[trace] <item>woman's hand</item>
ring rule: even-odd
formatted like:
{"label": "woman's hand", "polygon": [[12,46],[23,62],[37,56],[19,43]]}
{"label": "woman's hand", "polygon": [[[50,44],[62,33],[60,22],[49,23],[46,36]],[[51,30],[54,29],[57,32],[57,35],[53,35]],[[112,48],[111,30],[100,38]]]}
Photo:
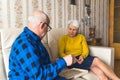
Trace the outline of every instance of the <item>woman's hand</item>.
{"label": "woman's hand", "polygon": [[83,56],[79,56],[79,59],[76,61],[80,64],[82,64],[83,60],[84,62],[84,57]]}

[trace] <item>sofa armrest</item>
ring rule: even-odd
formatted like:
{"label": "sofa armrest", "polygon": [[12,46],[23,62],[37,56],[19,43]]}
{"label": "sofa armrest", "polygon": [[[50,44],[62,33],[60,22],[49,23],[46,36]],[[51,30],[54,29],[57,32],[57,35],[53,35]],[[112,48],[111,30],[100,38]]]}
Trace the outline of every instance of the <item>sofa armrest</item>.
{"label": "sofa armrest", "polygon": [[90,52],[91,55],[96,56],[98,57],[111,67],[113,70],[114,68],[114,48],[110,47],[106,47],[96,46],[89,46]]}

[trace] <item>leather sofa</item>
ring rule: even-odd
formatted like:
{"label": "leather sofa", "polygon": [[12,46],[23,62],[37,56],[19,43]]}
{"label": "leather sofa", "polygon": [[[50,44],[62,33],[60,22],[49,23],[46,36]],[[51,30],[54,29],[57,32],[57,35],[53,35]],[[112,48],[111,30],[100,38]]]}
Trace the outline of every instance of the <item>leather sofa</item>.
{"label": "leather sofa", "polygon": [[[11,47],[12,44],[15,39],[19,34],[21,31],[22,33],[23,28],[2,28],[4,29],[0,29],[0,80],[6,80],[8,79],[7,75],[8,76],[9,67],[8,69],[9,62],[8,60],[9,58],[9,54]],[[64,28],[54,28],[50,31],[49,31],[42,41],[47,49],[49,53],[51,59],[54,59],[59,57],[58,54],[58,50],[57,46],[58,40],[60,37],[61,36],[66,33],[67,30]],[[108,47],[93,46],[89,46],[90,51],[90,55],[91,54],[95,56],[98,56],[100,58],[106,63],[109,65],[110,65],[111,68],[114,69],[114,48]],[[95,75],[90,71],[85,75],[82,77],[85,78],[87,80],[98,80],[97,76]],[[78,79],[75,80],[82,80],[78,78]]]}

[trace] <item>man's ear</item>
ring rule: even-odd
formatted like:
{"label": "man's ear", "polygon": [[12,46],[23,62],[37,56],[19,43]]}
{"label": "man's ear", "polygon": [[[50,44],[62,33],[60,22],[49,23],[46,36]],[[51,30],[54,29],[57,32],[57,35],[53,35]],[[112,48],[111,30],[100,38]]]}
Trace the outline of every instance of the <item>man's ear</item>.
{"label": "man's ear", "polygon": [[41,27],[42,30],[45,24],[42,22],[38,25]]}

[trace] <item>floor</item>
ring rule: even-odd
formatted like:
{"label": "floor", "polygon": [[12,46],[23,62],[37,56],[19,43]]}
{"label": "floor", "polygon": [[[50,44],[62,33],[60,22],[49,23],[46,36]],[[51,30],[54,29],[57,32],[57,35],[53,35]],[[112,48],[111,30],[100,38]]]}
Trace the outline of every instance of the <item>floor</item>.
{"label": "floor", "polygon": [[114,70],[117,76],[120,78],[120,60],[115,60]]}

